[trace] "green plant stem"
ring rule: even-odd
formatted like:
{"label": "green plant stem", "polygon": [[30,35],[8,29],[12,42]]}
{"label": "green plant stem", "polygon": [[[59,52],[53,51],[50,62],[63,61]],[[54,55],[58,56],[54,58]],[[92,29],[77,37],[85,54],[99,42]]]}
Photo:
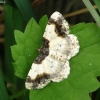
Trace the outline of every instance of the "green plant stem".
{"label": "green plant stem", "polygon": [[2,78],[1,73],[0,74],[0,100],[10,100],[10,99],[8,95],[6,87]]}
{"label": "green plant stem", "polygon": [[14,0],[14,1],[22,15],[26,22],[28,22],[30,19],[31,18],[33,17],[38,23],[38,19],[34,10],[32,7],[32,6],[29,1],[30,0]]}
{"label": "green plant stem", "polygon": [[11,100],[12,100],[24,94],[28,91],[27,89],[23,89],[23,90],[11,96],[10,97]]}
{"label": "green plant stem", "polygon": [[86,6],[91,14],[98,25],[100,28],[100,17],[96,11],[93,7],[90,1],[88,0],[82,0],[83,2]]}
{"label": "green plant stem", "polygon": [[98,8],[98,9],[100,13],[100,0],[94,0],[95,3]]}

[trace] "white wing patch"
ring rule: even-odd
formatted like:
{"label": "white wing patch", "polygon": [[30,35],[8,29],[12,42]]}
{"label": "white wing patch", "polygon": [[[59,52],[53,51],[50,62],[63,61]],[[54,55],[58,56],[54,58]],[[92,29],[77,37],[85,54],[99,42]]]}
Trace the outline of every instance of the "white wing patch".
{"label": "white wing patch", "polygon": [[78,40],[76,36],[72,34],[69,34],[69,28],[68,24],[61,14],[58,12],[54,12],[51,16],[46,27],[43,37],[43,42],[41,48],[39,48],[40,55],[35,59],[34,63],[33,63],[31,68],[26,79],[25,85],[27,89],[41,89],[45,87],[51,81],[55,82],[59,82],[67,78],[70,73],[70,70],[69,59],[74,56],[79,52],[79,48],[80,48]]}

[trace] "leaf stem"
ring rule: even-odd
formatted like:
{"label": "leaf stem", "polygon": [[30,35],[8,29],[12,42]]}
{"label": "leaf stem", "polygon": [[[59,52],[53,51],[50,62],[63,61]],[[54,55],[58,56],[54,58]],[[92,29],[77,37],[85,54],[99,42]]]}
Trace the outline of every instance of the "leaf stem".
{"label": "leaf stem", "polygon": [[23,89],[23,90],[11,96],[10,95],[11,100],[12,100],[24,94],[28,91],[27,89]]}
{"label": "leaf stem", "polygon": [[100,0],[94,0],[94,1],[98,8],[98,9],[100,13]]}
{"label": "leaf stem", "polygon": [[82,0],[85,5],[88,9],[96,22],[100,28],[100,17],[94,8],[89,0]]}

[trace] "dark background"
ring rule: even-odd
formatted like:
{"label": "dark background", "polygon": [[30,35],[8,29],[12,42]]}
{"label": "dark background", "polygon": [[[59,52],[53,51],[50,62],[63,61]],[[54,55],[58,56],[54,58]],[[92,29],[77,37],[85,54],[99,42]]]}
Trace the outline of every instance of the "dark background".
{"label": "dark background", "polygon": [[[40,0],[42,1],[41,3],[37,5],[33,3],[33,6],[35,11],[39,18],[45,14],[49,15],[47,16],[49,17],[53,12],[58,11],[63,14],[63,15],[68,14],[75,11],[85,8],[86,8],[86,7],[82,1],[83,0]],[[85,23],[90,22],[94,22],[94,20],[89,12],[85,12],[87,13],[84,13],[77,15],[66,18],[66,19],[69,23],[70,24],[76,24],[82,22],[87,22]],[[93,5],[94,5],[94,4],[93,0],[90,0]]]}

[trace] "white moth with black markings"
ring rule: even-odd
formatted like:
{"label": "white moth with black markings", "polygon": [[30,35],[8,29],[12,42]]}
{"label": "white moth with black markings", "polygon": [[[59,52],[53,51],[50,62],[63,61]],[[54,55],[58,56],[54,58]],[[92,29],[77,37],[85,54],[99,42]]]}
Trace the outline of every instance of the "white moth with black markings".
{"label": "white moth with black markings", "polygon": [[54,12],[51,16],[46,27],[43,37],[43,40],[41,48],[39,49],[40,55],[37,57],[32,65],[30,70],[26,79],[25,85],[27,89],[41,89],[45,87],[51,81],[55,82],[59,82],[67,78],[70,73],[69,59],[74,56],[79,52],[79,44],[78,40],[76,36],[72,34],[69,34],[69,26],[65,19],[63,17],[59,12]]}

